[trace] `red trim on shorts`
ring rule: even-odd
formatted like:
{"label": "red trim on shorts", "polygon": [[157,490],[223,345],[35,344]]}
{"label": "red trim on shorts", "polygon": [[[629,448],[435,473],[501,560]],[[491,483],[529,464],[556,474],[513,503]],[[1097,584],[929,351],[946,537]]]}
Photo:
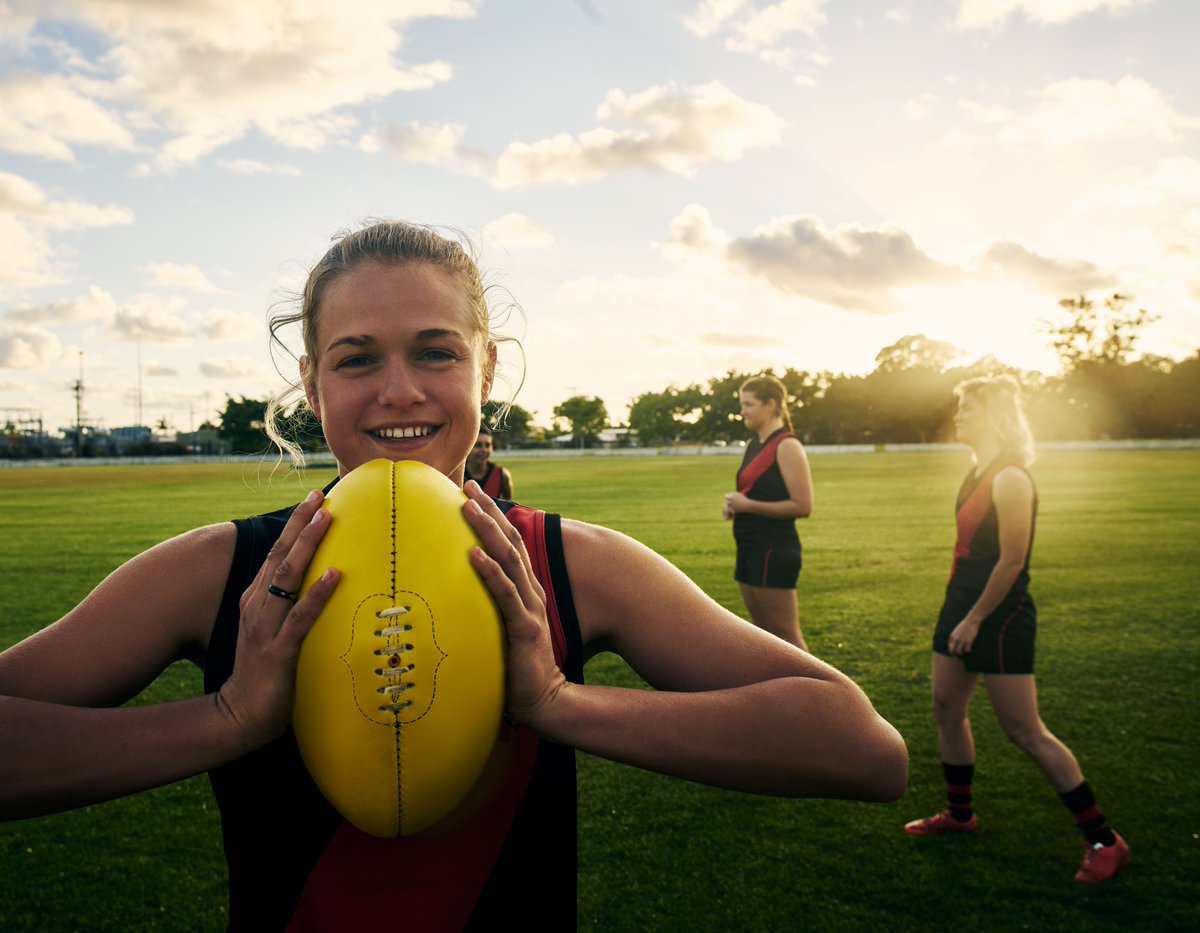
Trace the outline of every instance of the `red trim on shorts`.
{"label": "red trim on shorts", "polygon": [[1026,598],[1023,594],[1020,600],[1014,609],[1001,625],[997,638],[997,653],[998,669],[997,673],[1004,674],[1005,661],[1003,651],[1003,641],[1007,628],[1013,619],[1017,617],[1022,609]]}
{"label": "red trim on shorts", "polygon": [[773,548],[769,548],[766,553],[764,558],[762,580],[761,587],[768,587],[769,569],[769,562],[773,553]]}

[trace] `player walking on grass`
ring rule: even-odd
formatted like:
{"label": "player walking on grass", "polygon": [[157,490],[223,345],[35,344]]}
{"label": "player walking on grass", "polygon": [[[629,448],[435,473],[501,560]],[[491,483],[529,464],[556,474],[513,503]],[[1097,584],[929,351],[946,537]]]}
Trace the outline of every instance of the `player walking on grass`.
{"label": "player walking on grass", "polygon": [[955,419],[958,439],[972,448],[975,465],[959,490],[956,507],[957,536],[951,575],[933,639],[932,674],[933,704],[949,804],[944,812],[906,824],[905,832],[917,836],[976,831],[977,821],[971,801],[975,751],[968,713],[972,693],[981,676],[1004,734],[1039,766],[1077,822],[1087,841],[1083,862],[1074,879],[1081,882],[1108,881],[1130,858],[1129,846],[1107,824],[1072,752],[1046,728],[1039,715],[1033,671],[1036,611],[1028,590],[1029,562],[1037,509],[1036,490],[1027,469],[1033,459],[1033,440],[1020,405],[1018,384],[1010,377],[972,379],[954,390],[960,404]]}
{"label": "player walking on grass", "polygon": [[745,427],[753,433],[736,478],[737,490],[724,496],[723,518],[732,519],[737,551],[735,576],[753,623],[797,647],[807,650],[799,624],[796,587],[802,563],[801,546],[794,520],[810,516],[814,500],[811,475],[804,447],[794,435],[786,400],[786,387],[775,376],[765,375],[746,380],[740,388],[741,412]]}

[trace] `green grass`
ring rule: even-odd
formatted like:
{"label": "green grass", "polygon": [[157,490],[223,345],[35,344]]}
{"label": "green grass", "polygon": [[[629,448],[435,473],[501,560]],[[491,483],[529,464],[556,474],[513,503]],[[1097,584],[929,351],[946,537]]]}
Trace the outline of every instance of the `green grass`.
{"label": "green grass", "polygon": [[[912,759],[909,794],[893,805],[760,798],[693,785],[580,755],[580,927],[622,930],[812,929],[827,930],[1179,930],[1200,928],[1195,885],[1200,867],[1197,610],[1196,569],[1200,563],[1200,451],[1049,451],[1035,467],[1042,502],[1032,570],[1040,614],[1038,678],[1043,719],[1077,754],[1106,814],[1131,843],[1135,860],[1110,886],[1077,886],[1078,832],[1041,774],[999,733],[981,691],[976,701],[978,835],[966,838],[913,840],[899,830],[904,821],[942,807],[941,777],[928,696],[929,636],[949,565],[953,494],[967,465],[961,452],[813,456],[817,511],[802,527],[806,561],[799,588],[805,634],[813,651],[853,676],[907,739]],[[55,817],[0,826],[0,930],[221,930],[224,874],[216,815],[204,778]],[[6,470],[0,494],[0,647],[56,619],[117,563],[159,539],[202,523],[266,510],[299,498],[295,477],[269,484],[254,468],[150,466]],[[732,541],[718,511],[737,462],[731,457],[632,458],[511,461],[522,501],[629,532],[676,562],[716,599],[741,613],[732,571]],[[199,691],[199,674],[177,664],[140,699],[158,700]],[[591,682],[641,684],[620,660],[603,654],[587,666]],[[308,486],[326,481],[326,471],[308,476]]]}

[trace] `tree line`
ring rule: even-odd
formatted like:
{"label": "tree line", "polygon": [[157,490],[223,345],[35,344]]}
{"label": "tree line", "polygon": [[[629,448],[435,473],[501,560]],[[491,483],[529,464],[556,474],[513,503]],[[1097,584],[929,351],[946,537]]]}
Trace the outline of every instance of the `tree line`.
{"label": "tree line", "polygon": [[[1154,355],[1133,356],[1142,328],[1155,319],[1147,310],[1133,307],[1128,296],[1117,293],[1097,301],[1082,295],[1061,300],[1067,321],[1044,329],[1063,369],[1055,376],[1020,370],[987,356],[966,365],[954,365],[961,354],[952,344],[920,334],[905,336],[877,353],[873,372],[863,375],[785,369],[772,372],[786,385],[795,432],[808,444],[920,443],[953,440],[954,386],[979,375],[1011,374],[1023,385],[1027,412],[1036,437],[1043,440],[1069,440],[1200,437],[1200,352],[1180,362]],[[531,413],[515,404],[497,428],[497,446],[525,447],[559,445],[569,432],[572,446],[594,446],[608,427],[628,428],[619,442],[644,446],[737,442],[747,436],[740,419],[739,386],[757,372],[729,371],[704,383],[644,392],[631,400],[627,423],[613,424],[602,399],[578,394],[555,406],[551,426],[537,426]],[[234,440],[235,449],[262,450],[262,401],[230,398],[221,419],[221,434]],[[292,414],[302,446],[312,450],[322,445],[319,427],[303,407]],[[501,405],[490,402],[483,412],[488,423],[496,423]]]}

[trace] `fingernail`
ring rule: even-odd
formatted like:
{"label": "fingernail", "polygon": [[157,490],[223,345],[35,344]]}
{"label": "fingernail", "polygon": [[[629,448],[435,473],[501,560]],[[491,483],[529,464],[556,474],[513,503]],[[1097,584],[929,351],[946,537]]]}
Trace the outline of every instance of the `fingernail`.
{"label": "fingernail", "polygon": [[479,504],[473,500],[468,500],[465,506],[465,509],[473,514],[482,514],[482,510]]}
{"label": "fingernail", "polygon": [[319,524],[328,519],[329,515],[328,511],[324,509],[318,509],[313,515],[310,520],[310,524]]}
{"label": "fingernail", "polygon": [[311,503],[316,501],[320,494],[319,490],[314,489],[310,492],[306,498],[305,503]]}

